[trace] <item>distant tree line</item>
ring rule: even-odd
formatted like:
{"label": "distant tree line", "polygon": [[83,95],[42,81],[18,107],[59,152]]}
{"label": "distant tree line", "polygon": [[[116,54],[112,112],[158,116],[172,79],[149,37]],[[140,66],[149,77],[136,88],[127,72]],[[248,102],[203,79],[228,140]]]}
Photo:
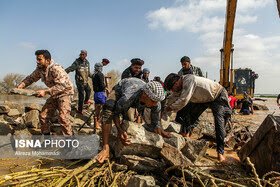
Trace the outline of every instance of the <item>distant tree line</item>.
{"label": "distant tree line", "polygon": [[[3,79],[1,80],[0,81],[0,94],[9,93],[11,89],[16,87],[26,76],[21,74],[14,73],[10,73],[6,75],[5,75]],[[33,84],[28,87],[28,89],[38,90],[46,87],[35,85],[37,84]]]}

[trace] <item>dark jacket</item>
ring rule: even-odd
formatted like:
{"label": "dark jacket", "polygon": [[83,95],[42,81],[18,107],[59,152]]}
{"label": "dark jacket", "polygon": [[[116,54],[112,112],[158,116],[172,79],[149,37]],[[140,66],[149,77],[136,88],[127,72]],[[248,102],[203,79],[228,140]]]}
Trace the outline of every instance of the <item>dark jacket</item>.
{"label": "dark jacket", "polygon": [[103,73],[101,72],[97,72],[93,74],[92,77],[93,88],[94,92],[104,92],[105,90],[105,78]]}
{"label": "dark jacket", "polygon": [[134,77],[141,79],[142,71],[137,75],[134,75],[131,69],[131,66],[129,67],[123,71],[122,76],[121,74],[121,79],[127,78]]}
{"label": "dark jacket", "polygon": [[76,84],[87,84],[88,82],[88,78],[91,77],[90,72],[90,65],[87,59],[84,61],[83,61],[79,58],[78,58],[72,63],[73,64],[64,70],[68,73],[74,71],[75,71],[75,78]]}

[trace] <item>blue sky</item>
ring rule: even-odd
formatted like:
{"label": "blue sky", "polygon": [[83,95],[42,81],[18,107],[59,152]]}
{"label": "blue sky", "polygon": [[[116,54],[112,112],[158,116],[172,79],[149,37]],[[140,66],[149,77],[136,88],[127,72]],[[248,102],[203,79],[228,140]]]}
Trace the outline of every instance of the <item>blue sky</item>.
{"label": "blue sky", "polygon": [[[0,79],[8,73],[30,74],[36,66],[34,51],[38,49],[48,49],[51,53],[54,60],[66,68],[78,57],[80,49],[88,49],[88,58],[92,65],[104,58],[110,59],[111,63],[105,70],[117,69],[122,72],[130,63],[131,58],[139,57],[145,61],[144,67],[151,68],[151,77],[158,75],[164,79],[169,72],[177,72],[180,68],[180,58],[185,55],[189,55],[194,65],[201,67],[203,71],[208,73],[210,79],[219,79],[220,57],[219,50],[222,46],[226,0],[106,0],[99,1],[95,0],[51,0],[47,1],[33,0],[1,0],[0,5]],[[280,84],[275,84],[279,81],[280,65],[280,56],[279,52],[280,46],[280,24],[275,1],[269,0],[239,0],[237,7],[236,24],[233,41],[235,46],[234,61],[234,68],[249,67],[259,73],[259,78],[256,82],[256,93],[280,93]]]}

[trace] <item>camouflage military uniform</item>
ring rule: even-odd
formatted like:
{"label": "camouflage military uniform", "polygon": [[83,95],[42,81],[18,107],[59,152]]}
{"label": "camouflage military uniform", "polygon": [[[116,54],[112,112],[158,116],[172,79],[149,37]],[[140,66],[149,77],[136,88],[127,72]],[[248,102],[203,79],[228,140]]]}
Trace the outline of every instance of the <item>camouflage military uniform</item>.
{"label": "camouflage military uniform", "polygon": [[78,99],[79,97],[78,106],[78,110],[81,111],[82,111],[84,102],[89,100],[91,92],[91,91],[90,87],[88,83],[89,77],[91,77],[90,72],[90,66],[89,62],[85,59],[85,61],[83,61],[79,58],[75,60],[72,65],[65,69],[66,72],[68,73],[73,71],[77,71],[75,73],[75,79],[77,87],[78,93]]}
{"label": "camouflage military uniform", "polygon": [[191,65],[190,69],[186,70],[182,68],[178,73],[178,75],[183,76],[181,75],[193,74],[197,76],[203,77],[203,74],[200,68],[198,67],[193,66]]}
{"label": "camouflage military uniform", "polygon": [[46,70],[41,69],[37,67],[32,73],[23,80],[26,86],[38,81],[40,78],[44,82],[49,89],[48,90],[51,96],[52,97],[48,98],[40,113],[41,130],[44,135],[50,133],[50,128],[49,123],[50,118],[54,115],[56,108],[59,112],[59,122],[62,126],[62,131],[64,135],[72,135],[72,129],[69,118],[71,110],[71,101],[70,97],[74,94],[74,90],[73,85],[69,77],[65,71],[60,65],[56,64],[52,61],[50,65],[48,66]]}

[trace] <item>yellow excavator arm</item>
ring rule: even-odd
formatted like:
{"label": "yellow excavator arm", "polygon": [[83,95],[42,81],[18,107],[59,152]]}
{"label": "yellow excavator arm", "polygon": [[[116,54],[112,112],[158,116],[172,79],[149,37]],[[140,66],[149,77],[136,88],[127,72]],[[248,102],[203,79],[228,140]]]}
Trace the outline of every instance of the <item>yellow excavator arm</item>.
{"label": "yellow excavator arm", "polygon": [[[245,68],[233,69],[233,42],[232,44],[233,39],[233,35],[235,19],[237,4],[237,0],[227,0],[226,14],[225,19],[224,37],[223,44],[223,48],[220,50],[221,54],[220,77],[220,84],[230,91],[230,92],[240,96],[242,96],[244,92],[248,93],[252,98],[254,94],[255,82],[254,80],[258,78],[258,74],[257,74],[249,68]],[[276,0],[278,12],[280,18],[280,0]]]}
{"label": "yellow excavator arm", "polygon": [[230,71],[230,67],[232,72],[233,65],[232,67],[232,64],[231,59],[233,48],[232,39],[233,41],[233,34],[235,18],[237,2],[237,0],[227,0],[226,15],[225,27],[224,32],[224,36],[223,47],[221,50],[221,55],[220,84],[225,87],[230,88],[230,92],[233,86],[229,84],[231,83],[233,78],[231,76],[231,81],[228,79],[230,79],[229,75],[233,76],[231,71],[231,74]]}

